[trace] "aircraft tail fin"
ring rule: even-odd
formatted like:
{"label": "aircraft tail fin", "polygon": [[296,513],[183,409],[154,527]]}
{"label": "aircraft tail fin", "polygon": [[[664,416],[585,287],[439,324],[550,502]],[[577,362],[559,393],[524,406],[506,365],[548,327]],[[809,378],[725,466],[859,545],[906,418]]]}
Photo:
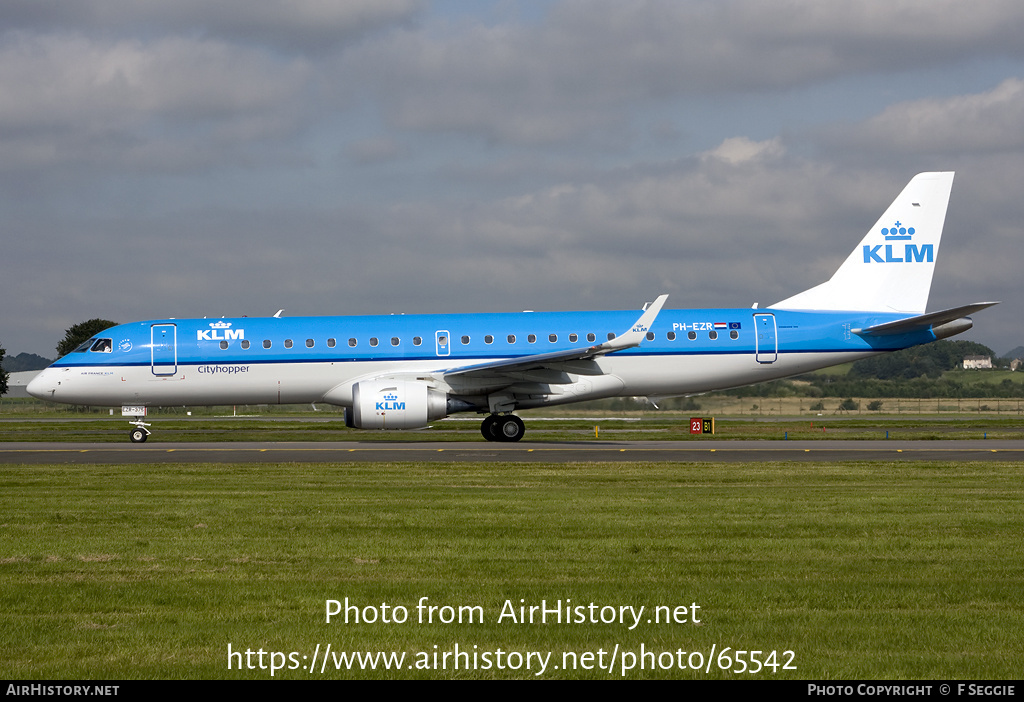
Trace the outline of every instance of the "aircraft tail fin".
{"label": "aircraft tail fin", "polygon": [[925,312],[953,180],[954,172],[920,173],[912,179],[829,281],[774,304],[772,308],[803,310],[868,311],[921,314]]}

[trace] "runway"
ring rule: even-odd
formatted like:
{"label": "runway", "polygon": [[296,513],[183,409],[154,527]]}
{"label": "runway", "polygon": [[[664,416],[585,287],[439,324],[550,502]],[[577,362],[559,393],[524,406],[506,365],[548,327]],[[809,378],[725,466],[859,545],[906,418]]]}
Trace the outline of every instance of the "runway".
{"label": "runway", "polygon": [[553,463],[630,461],[641,462],[890,461],[1024,461],[1024,441],[1014,440],[845,441],[839,440],[805,441],[753,441],[697,440],[689,441],[589,442],[525,442],[510,444],[475,442],[240,442],[178,443],[149,441],[145,444],[18,442],[0,444],[0,464],[102,464],[111,463],[152,464],[207,462],[217,463],[344,462],[542,462]]}

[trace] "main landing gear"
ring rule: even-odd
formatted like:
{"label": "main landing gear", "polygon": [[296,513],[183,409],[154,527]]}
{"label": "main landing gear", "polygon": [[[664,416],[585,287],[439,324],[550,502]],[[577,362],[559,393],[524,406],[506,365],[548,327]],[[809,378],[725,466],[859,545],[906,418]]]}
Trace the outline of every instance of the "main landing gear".
{"label": "main landing gear", "polygon": [[509,414],[491,415],[484,419],[481,425],[481,432],[484,438],[490,441],[515,442],[520,440],[525,432],[525,426],[523,422],[518,416]]}

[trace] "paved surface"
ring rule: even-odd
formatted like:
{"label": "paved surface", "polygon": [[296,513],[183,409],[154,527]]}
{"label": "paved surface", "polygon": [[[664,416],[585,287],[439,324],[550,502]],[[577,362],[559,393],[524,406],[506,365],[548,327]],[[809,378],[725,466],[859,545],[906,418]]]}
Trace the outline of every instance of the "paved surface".
{"label": "paved surface", "polygon": [[708,462],[884,460],[889,461],[1024,461],[1024,441],[981,440],[891,441],[731,441],[719,440],[614,442],[610,441],[521,443],[509,444],[477,442],[239,442],[171,443],[152,440],[144,444],[116,443],[70,443],[22,442],[0,444],[0,464],[60,463],[75,464],[120,463],[152,464],[194,462],[398,462],[541,462],[564,463],[583,461],[704,461]]}

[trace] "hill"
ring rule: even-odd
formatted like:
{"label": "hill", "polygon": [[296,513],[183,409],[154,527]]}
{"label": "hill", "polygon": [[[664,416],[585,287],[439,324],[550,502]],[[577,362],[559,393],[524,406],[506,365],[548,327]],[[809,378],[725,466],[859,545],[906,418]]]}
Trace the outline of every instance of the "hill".
{"label": "hill", "polygon": [[41,370],[50,365],[53,361],[37,355],[28,353],[21,353],[16,356],[5,356],[3,360],[3,370],[10,372],[16,372],[36,370]]}
{"label": "hill", "polygon": [[990,348],[974,342],[942,340],[935,342],[861,360],[854,363],[849,372],[850,378],[891,380],[889,379],[910,379],[925,376],[929,378],[936,379],[962,362],[965,356],[974,355],[994,357],[994,353]]}

